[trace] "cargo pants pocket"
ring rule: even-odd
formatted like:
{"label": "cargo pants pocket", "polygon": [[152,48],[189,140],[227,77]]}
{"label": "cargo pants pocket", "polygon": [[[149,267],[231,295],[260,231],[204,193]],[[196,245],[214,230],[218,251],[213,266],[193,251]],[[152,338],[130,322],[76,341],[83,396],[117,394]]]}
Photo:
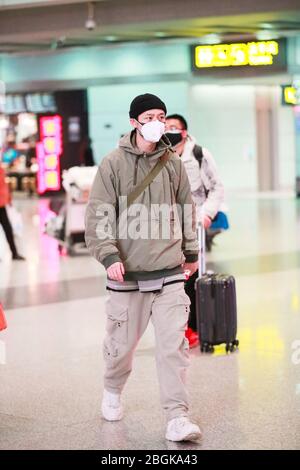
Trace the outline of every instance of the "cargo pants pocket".
{"label": "cargo pants pocket", "polygon": [[109,337],[119,344],[127,344],[128,340],[128,308],[114,302],[109,302],[107,310],[107,332]]}
{"label": "cargo pants pocket", "polygon": [[190,311],[190,307],[191,303],[189,296],[183,291],[178,294],[178,304],[182,306],[187,317],[187,319],[188,319]]}
{"label": "cargo pants pocket", "polygon": [[103,347],[104,358],[110,362],[116,360],[120,356],[121,350],[125,348],[128,341],[128,309],[125,307],[109,299],[107,303],[107,318],[106,329],[107,333],[106,337],[104,341],[104,349]]}

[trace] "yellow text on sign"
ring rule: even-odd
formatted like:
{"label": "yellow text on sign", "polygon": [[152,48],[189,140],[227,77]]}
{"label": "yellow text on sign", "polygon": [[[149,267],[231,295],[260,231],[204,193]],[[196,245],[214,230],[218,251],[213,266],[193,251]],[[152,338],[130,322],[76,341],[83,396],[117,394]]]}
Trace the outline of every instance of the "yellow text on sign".
{"label": "yellow text on sign", "polygon": [[295,105],[298,103],[296,91],[296,88],[295,88],[291,86],[288,86],[284,88],[284,102],[288,104]]}
{"label": "yellow text on sign", "polygon": [[240,66],[244,66],[248,65],[252,66],[267,65],[272,65],[274,56],[278,55],[279,49],[279,44],[275,41],[261,41],[259,42],[240,43],[228,44],[223,44],[203,46],[197,46],[195,49],[195,65],[199,68],[219,67]]}

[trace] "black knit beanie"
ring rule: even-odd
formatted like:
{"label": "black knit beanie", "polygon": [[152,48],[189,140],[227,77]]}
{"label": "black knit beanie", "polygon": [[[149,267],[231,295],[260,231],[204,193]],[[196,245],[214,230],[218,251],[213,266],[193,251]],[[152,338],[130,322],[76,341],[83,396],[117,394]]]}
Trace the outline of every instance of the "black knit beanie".
{"label": "black knit beanie", "polygon": [[130,118],[137,119],[139,115],[146,111],[153,109],[162,109],[167,115],[167,110],[166,106],[162,100],[158,97],[152,94],[146,93],[147,94],[140,95],[134,98],[132,102],[131,102],[129,114]]}

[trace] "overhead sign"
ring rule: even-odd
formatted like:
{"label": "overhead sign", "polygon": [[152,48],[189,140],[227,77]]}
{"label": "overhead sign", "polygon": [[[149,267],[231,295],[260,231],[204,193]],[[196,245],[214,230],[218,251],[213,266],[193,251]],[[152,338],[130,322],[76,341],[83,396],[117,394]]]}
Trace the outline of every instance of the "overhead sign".
{"label": "overhead sign", "polygon": [[285,40],[272,40],[268,41],[253,41],[245,43],[237,43],[193,46],[194,48],[194,57],[193,64],[196,69],[224,68],[243,67],[259,67],[264,66],[271,67],[278,64],[283,65],[285,62],[286,53],[285,52]]}
{"label": "overhead sign", "polygon": [[17,114],[25,112],[40,113],[56,112],[56,105],[54,95],[50,93],[34,93],[30,94],[7,94],[5,98],[4,109],[5,114]]}
{"label": "overhead sign", "polygon": [[282,103],[286,105],[295,105],[299,104],[299,99],[297,96],[297,89],[294,87],[290,85],[283,85],[282,88]]}
{"label": "overhead sign", "polygon": [[284,105],[295,106],[300,105],[300,86],[296,85],[297,86],[291,85],[282,85],[282,104]]}

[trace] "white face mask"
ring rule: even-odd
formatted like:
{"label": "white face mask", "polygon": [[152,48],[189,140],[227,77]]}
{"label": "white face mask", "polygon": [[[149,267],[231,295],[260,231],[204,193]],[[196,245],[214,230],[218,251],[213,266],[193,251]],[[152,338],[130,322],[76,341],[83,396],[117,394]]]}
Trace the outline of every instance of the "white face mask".
{"label": "white face mask", "polygon": [[158,142],[161,138],[165,131],[165,125],[162,121],[155,120],[142,125],[140,132],[145,140],[154,143]]}

